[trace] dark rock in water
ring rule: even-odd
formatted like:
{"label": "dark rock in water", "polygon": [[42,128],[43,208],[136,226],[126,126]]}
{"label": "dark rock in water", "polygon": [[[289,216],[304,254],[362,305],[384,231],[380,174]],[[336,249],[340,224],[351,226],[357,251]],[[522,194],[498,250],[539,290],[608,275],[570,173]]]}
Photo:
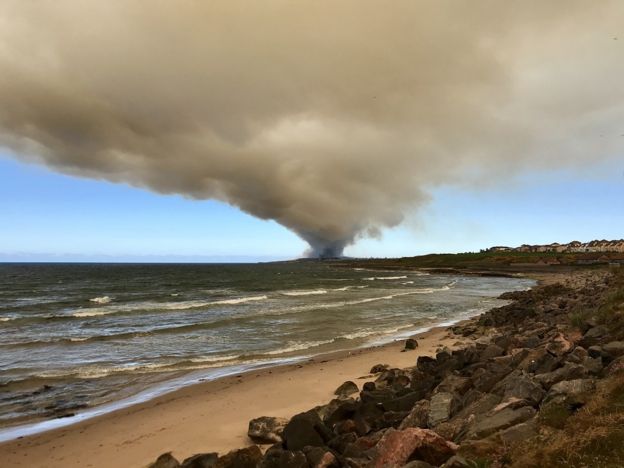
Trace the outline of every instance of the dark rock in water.
{"label": "dark rock in water", "polygon": [[384,372],[385,370],[389,369],[390,366],[387,364],[379,364],[375,365],[371,368],[370,373],[373,374]]}
{"label": "dark rock in water", "polygon": [[298,414],[293,417],[285,427],[283,431],[282,437],[284,441],[285,448],[292,451],[300,450],[307,446],[324,446],[327,441],[335,436],[325,425],[321,420],[316,412],[312,411],[307,412]]}
{"label": "dark rock in water", "polygon": [[440,392],[433,395],[430,401],[430,407],[428,417],[428,427],[433,428],[441,423],[449,420],[457,410],[459,402],[454,394],[446,392]]}
{"label": "dark rock in water", "polygon": [[430,402],[427,400],[419,400],[413,407],[409,414],[404,418],[399,427],[399,429],[404,429],[409,427],[428,428],[428,419],[430,407]]}
{"label": "dark rock in water", "polygon": [[190,457],[184,460],[181,465],[181,468],[217,468],[218,457],[219,458],[217,453],[207,453],[205,454],[198,454]]}
{"label": "dark rock in water", "polygon": [[262,459],[263,458],[262,453],[259,447],[255,445],[237,450],[230,451],[229,453],[219,458],[216,465],[216,468],[256,468]]}
{"label": "dark rock in water", "polygon": [[411,459],[421,460],[437,466],[443,463],[455,454],[458,448],[455,444],[447,441],[431,430],[416,428],[408,428],[403,430],[388,429],[375,447],[375,454],[369,466],[373,468],[379,468],[389,466],[401,466]]}
{"label": "dark rock in water", "polygon": [[416,339],[410,338],[405,341],[405,350],[413,350],[417,348],[418,347],[418,343]]}
{"label": "dark rock in water", "polygon": [[349,396],[355,393],[356,393],[360,392],[358,387],[354,382],[350,381],[347,381],[342,384],[335,390],[334,394],[340,396]]}
{"label": "dark rock in water", "polygon": [[263,416],[252,420],[249,422],[248,435],[254,442],[263,444],[270,443],[282,443],[282,433],[284,428],[288,422],[288,419],[284,418],[280,418]]}
{"label": "dark rock in water", "polygon": [[169,453],[165,453],[160,455],[154,463],[150,464],[148,468],[179,468],[180,466],[178,460]]}
{"label": "dark rock in water", "polygon": [[532,418],[536,413],[535,409],[531,407],[525,406],[518,409],[506,408],[478,421],[473,430],[473,436],[477,438],[482,438],[495,433],[496,432],[526,421]]}

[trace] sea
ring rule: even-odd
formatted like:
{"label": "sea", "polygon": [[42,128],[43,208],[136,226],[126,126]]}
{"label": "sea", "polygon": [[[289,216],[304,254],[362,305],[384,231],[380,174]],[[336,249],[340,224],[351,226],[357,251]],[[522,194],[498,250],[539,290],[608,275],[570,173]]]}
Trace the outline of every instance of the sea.
{"label": "sea", "polygon": [[386,271],[339,267],[332,262],[303,261],[257,264],[0,264],[0,427],[8,428],[41,421],[99,413],[92,408],[115,408],[115,402],[135,402],[199,381],[305,359],[329,352],[380,344],[412,335],[438,325],[447,325],[507,303],[496,298],[505,291],[528,289],[535,283],[530,279],[442,275],[414,271]]}

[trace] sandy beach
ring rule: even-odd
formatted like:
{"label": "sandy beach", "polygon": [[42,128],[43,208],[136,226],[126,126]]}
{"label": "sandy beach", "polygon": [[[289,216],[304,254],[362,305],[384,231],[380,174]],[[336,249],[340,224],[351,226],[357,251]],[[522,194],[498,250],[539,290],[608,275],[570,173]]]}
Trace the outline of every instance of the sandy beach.
{"label": "sandy beach", "polygon": [[224,453],[251,443],[246,434],[249,420],[263,415],[288,417],[331,400],[335,389],[346,380],[353,380],[360,386],[373,378],[368,372],[373,364],[380,363],[401,368],[413,366],[420,355],[432,355],[441,346],[451,346],[458,341],[456,337],[451,337],[445,328],[438,328],[418,335],[419,348],[402,353],[404,341],[371,348],[335,353],[297,364],[287,365],[193,385],[146,402],[72,425],[0,444],[0,456],[3,466],[36,468],[85,467],[103,468],[120,466],[120,459],[126,467],[141,467],[147,465],[163,452],[171,451],[179,460],[199,452],[215,452]]}

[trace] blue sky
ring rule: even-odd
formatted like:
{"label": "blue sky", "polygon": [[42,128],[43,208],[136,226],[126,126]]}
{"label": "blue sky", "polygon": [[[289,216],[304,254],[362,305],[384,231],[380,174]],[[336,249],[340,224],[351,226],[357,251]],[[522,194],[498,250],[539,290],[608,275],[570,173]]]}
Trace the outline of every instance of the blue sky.
{"label": "blue sky", "polygon": [[[191,200],[178,196],[166,196],[127,186],[57,174],[44,167],[20,162],[0,153],[0,261],[260,261],[299,257],[307,245],[288,230],[274,222],[259,220],[223,203]],[[527,174],[515,183],[479,189],[441,187],[431,190],[432,202],[410,215],[400,227],[384,231],[383,238],[362,240],[347,249],[346,254],[356,256],[406,256],[432,252],[453,252],[477,250],[491,245],[532,243],[624,237],[624,177],[621,168],[611,167],[590,176],[567,173]]]}

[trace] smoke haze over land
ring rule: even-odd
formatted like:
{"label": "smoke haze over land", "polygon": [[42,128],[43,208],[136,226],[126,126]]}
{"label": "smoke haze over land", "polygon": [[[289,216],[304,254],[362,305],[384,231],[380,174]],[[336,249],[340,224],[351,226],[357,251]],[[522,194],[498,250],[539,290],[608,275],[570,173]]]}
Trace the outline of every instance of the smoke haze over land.
{"label": "smoke haze over land", "polygon": [[405,214],[426,202],[430,188],[440,185],[478,185],[504,182],[522,171],[565,169],[584,171],[603,160],[622,158],[624,137],[624,3],[572,1],[394,1],[343,0],[335,2],[135,1],[90,2],[65,0],[34,2],[6,0],[0,6],[0,143],[22,159],[39,162],[64,173],[125,183],[162,193],[225,201],[259,218],[276,220],[308,242],[314,255],[335,256],[360,236],[378,236],[383,228],[399,225]]}

